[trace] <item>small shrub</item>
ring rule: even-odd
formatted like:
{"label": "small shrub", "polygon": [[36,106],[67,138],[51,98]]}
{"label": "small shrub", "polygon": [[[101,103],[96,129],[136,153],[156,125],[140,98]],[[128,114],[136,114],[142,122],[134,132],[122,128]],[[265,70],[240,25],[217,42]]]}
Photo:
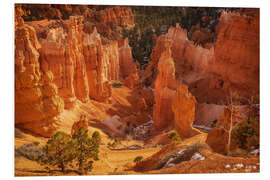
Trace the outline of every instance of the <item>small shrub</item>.
{"label": "small shrub", "polygon": [[143,156],[138,156],[132,161],[136,163],[142,160],[143,158]]}
{"label": "small shrub", "polygon": [[114,82],[112,85],[113,88],[121,88],[122,87],[122,83],[120,83]]}
{"label": "small shrub", "polygon": [[22,156],[30,160],[37,161],[42,158],[44,157],[44,151],[42,147],[37,146],[33,143],[28,143],[30,144],[25,144],[16,149],[15,150],[15,155],[18,156]]}
{"label": "small shrub", "polygon": [[106,143],[108,144],[106,145],[110,148],[114,148],[119,145],[121,144],[121,142],[118,138],[114,138],[113,141],[113,142]]}
{"label": "small shrub", "polygon": [[258,122],[254,119],[250,119],[246,122],[242,123],[237,127],[234,129],[233,130],[233,136],[236,140],[240,148],[245,149],[249,151],[255,149],[259,147],[259,127]]}
{"label": "small shrub", "polygon": [[170,131],[168,134],[168,138],[172,140],[175,144],[179,144],[183,141],[182,140],[178,132],[174,130]]}
{"label": "small shrub", "polygon": [[41,143],[37,141],[34,141],[33,144],[37,146]]}
{"label": "small shrub", "polygon": [[233,138],[235,138],[240,148],[250,151],[254,149],[260,148],[259,147],[259,121],[256,116],[256,109],[251,109],[250,114],[249,112],[248,120],[245,122],[243,122],[233,129],[232,134]]}

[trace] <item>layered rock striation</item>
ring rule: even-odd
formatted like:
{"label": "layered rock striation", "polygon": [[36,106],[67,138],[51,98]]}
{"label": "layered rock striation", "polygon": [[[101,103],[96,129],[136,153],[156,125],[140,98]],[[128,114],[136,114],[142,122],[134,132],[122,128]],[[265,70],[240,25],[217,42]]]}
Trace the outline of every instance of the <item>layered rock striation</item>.
{"label": "layered rock striation", "polygon": [[119,80],[119,58],[118,45],[117,41],[114,41],[102,38],[95,28],[91,34],[84,33],[82,21],[83,21],[83,17],[79,16],[71,16],[69,20],[63,22],[62,27],[50,29],[46,39],[41,38],[40,42],[42,47],[40,51],[41,57],[42,71],[47,72],[48,70],[52,71],[55,76],[55,82],[59,88],[60,95],[63,97],[66,103],[66,108],[71,108],[77,99],[83,102],[87,102],[89,98],[100,101],[105,101],[111,94],[110,80]]}
{"label": "layered rock striation", "polygon": [[220,22],[217,28],[218,35],[217,36],[217,40],[215,46],[215,53],[213,66],[211,68],[212,73],[216,73],[220,76],[220,80],[225,83],[223,83],[222,88],[227,94],[231,91],[237,92],[240,96],[240,100],[247,99],[256,94],[259,94],[259,27],[259,10],[254,12],[253,16],[240,15],[239,13],[229,13],[223,12],[220,18]]}
{"label": "layered rock striation", "polygon": [[179,133],[182,138],[188,138],[195,135],[199,133],[199,131],[192,127],[193,123],[195,119],[195,114],[196,100],[194,96],[189,92],[188,88],[185,84],[181,83],[180,82],[177,88],[176,95],[174,98],[172,105],[172,109],[174,113],[174,126],[175,128]]}
{"label": "layered rock striation", "polygon": [[169,127],[173,126],[174,115],[171,107],[173,98],[175,97],[176,91],[177,86],[175,78],[175,71],[173,59],[171,57],[171,51],[170,49],[171,43],[170,41],[166,41],[165,43],[164,41],[165,47],[164,45],[165,49],[161,55],[158,65],[158,75],[155,84],[155,102],[153,112],[153,118],[155,122],[154,124],[156,130],[163,130]]}
{"label": "layered rock striation", "polygon": [[40,45],[37,39],[35,31],[31,26],[26,25],[21,17],[24,13],[20,6],[16,6],[15,9],[15,126],[21,128],[28,130],[35,134],[48,137],[55,131],[58,125],[58,121],[57,117],[63,110],[64,106],[64,102],[58,95],[58,88],[53,82],[53,74],[49,71],[45,73],[40,71],[39,54]]}

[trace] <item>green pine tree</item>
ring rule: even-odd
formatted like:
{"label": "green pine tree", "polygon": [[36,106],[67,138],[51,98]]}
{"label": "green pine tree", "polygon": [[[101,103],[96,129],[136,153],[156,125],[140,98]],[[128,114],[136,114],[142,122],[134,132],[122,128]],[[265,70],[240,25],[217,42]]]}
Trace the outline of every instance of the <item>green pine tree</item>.
{"label": "green pine tree", "polygon": [[79,166],[79,171],[81,174],[85,174],[87,171],[91,171],[92,169],[93,160],[97,161],[98,160],[99,146],[101,140],[100,135],[97,131],[93,133],[92,137],[91,139],[88,135],[88,130],[83,130],[83,128],[81,127],[77,130],[76,130],[72,137],[72,140],[74,145],[76,156],[75,160],[77,161],[77,165]]}
{"label": "green pine tree", "polygon": [[66,166],[75,158],[74,154],[75,155],[74,151],[73,144],[69,135],[64,132],[60,131],[58,131],[50,138],[44,148],[45,156],[46,158],[42,162],[50,165],[57,166],[62,169],[61,170],[62,172],[66,172],[65,171]]}

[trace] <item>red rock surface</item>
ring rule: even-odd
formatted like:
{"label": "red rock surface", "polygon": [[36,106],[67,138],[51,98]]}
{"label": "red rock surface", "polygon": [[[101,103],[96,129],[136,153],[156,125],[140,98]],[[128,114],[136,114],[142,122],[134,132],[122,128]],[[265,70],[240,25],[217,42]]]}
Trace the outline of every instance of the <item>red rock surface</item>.
{"label": "red rock surface", "polygon": [[195,107],[196,101],[194,96],[188,91],[188,87],[179,81],[175,77],[175,70],[173,58],[171,56],[172,54],[170,49],[171,47],[171,41],[165,41],[164,44],[165,49],[162,53],[158,65],[158,74],[157,79],[155,83],[155,102],[153,112],[154,125],[156,130],[163,130],[174,127],[179,133],[182,138],[186,138],[197,134],[198,132],[192,128],[193,121],[195,120]]}
{"label": "red rock surface", "polygon": [[36,36],[34,28],[24,24],[24,20],[20,17],[24,14],[20,6],[16,6],[15,9],[15,126],[28,130],[35,134],[48,137],[55,131],[58,125],[57,122],[57,116],[63,111],[64,105],[63,100],[58,95],[58,88],[53,82],[53,75],[50,71],[43,73],[40,71],[39,56],[38,50],[40,46]]}
{"label": "red rock surface", "polygon": [[85,132],[88,128],[88,124],[86,118],[86,116],[85,115],[81,115],[80,120],[75,122],[72,126],[71,131],[71,136],[76,132],[74,131],[78,131],[81,127]]}
{"label": "red rock surface", "polygon": [[180,133],[181,138],[188,138],[192,136],[196,135],[200,132],[192,127],[192,126],[195,119],[195,110],[196,100],[194,96],[188,91],[188,87],[185,85],[179,82],[177,90],[176,95],[173,100],[172,107],[172,109],[174,113],[174,125],[175,129]]}
{"label": "red rock surface", "polygon": [[173,126],[174,115],[171,107],[173,98],[175,97],[176,91],[175,71],[173,59],[172,60],[170,46],[171,44],[169,40],[165,44],[165,50],[163,51],[159,60],[158,67],[158,75],[155,84],[155,102],[153,112],[153,118],[155,122],[154,124],[157,131],[158,130],[163,130],[169,127]]}
{"label": "red rock surface", "polygon": [[97,17],[101,23],[101,24],[110,25],[112,24],[117,25],[131,27],[135,26],[134,25],[134,17],[132,12],[130,8],[125,7],[115,6],[116,7],[107,8],[103,10],[100,11],[97,15]]}
{"label": "red rock surface", "polygon": [[55,75],[55,82],[59,88],[60,95],[63,97],[66,103],[66,108],[72,107],[76,99],[78,99],[83,102],[87,102],[89,98],[100,101],[105,101],[111,95],[111,89],[109,81],[119,79],[119,58],[117,41],[107,40],[102,38],[95,28],[91,34],[87,34],[83,32],[82,17],[71,16],[69,20],[65,21],[62,27],[49,30],[46,40],[41,38],[41,59],[42,69],[44,72],[51,70]]}
{"label": "red rock surface", "polygon": [[218,122],[217,121],[220,117],[222,114],[224,110],[224,105],[208,104],[202,104],[198,103],[196,104],[195,113],[195,119],[194,124],[197,125],[201,126],[205,126],[209,128],[211,128],[213,125],[214,127],[214,122]]}
{"label": "red rock surface", "polygon": [[248,16],[242,16],[237,13],[229,13],[223,12],[221,16],[219,25],[218,26],[218,30],[217,41],[215,47],[215,57],[214,62],[212,68],[212,72],[218,74],[221,78],[224,83],[223,88],[227,95],[230,90],[237,92],[240,96],[241,99],[249,97],[259,93],[259,25],[259,14],[258,10],[254,13],[254,17]]}
{"label": "red rock surface", "polygon": [[122,77],[125,79],[126,77],[132,73],[134,73],[134,69],[137,69],[136,64],[133,60],[131,48],[128,43],[128,39],[127,37],[124,41],[118,42],[119,48],[119,60],[121,76]]}
{"label": "red rock surface", "polygon": [[217,28],[217,39],[216,43],[205,48],[199,45],[194,45],[193,41],[188,40],[187,36],[187,32],[177,25],[176,28],[171,27],[166,35],[162,35],[158,37],[154,50],[152,51],[150,61],[143,75],[143,83],[149,85],[154,84],[156,78],[158,61],[162,52],[163,44],[163,39],[169,39],[172,43],[171,51],[175,66],[175,75],[177,79],[182,79],[189,87],[192,92],[200,103],[212,103],[216,104],[225,102],[231,91],[238,93],[240,102],[244,102],[252,96],[254,96],[259,93],[259,15],[257,11],[253,12],[253,16],[242,16],[237,13],[229,13],[223,12],[220,18],[220,22]]}

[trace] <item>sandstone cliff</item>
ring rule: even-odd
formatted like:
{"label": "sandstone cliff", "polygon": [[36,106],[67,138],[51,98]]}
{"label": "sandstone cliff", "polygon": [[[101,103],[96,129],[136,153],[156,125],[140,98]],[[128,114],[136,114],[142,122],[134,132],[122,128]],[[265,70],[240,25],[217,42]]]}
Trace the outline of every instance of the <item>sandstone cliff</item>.
{"label": "sandstone cliff", "polygon": [[42,136],[48,137],[57,129],[57,117],[64,108],[64,102],[58,95],[58,88],[53,82],[53,74],[49,71],[45,73],[40,72],[39,55],[38,49],[41,47],[36,36],[34,28],[24,24],[24,21],[21,17],[23,12],[20,6],[16,6],[15,9],[15,126],[21,128],[31,131],[31,132]]}
{"label": "sandstone cliff", "polygon": [[259,14],[258,9],[253,16],[240,15],[239,13],[229,13],[223,12],[220,18],[220,22],[217,28],[218,32],[217,39],[215,46],[215,53],[214,62],[212,68],[212,72],[220,75],[221,81],[224,82],[222,86],[227,95],[230,90],[238,93],[242,102],[246,98],[248,99],[249,97],[259,93]]}

